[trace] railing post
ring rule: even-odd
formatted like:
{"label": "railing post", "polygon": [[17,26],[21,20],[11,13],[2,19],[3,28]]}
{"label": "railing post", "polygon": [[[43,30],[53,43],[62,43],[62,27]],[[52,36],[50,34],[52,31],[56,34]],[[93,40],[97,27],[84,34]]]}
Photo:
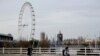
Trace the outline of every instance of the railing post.
{"label": "railing post", "polygon": [[41,47],[39,47],[39,54],[41,54]]}
{"label": "railing post", "polygon": [[20,56],[22,53],[22,47],[20,47]]}
{"label": "railing post", "polygon": [[5,51],[4,50],[4,46],[3,49],[3,55]]}
{"label": "railing post", "polygon": [[100,52],[99,55],[100,56]]}
{"label": "railing post", "polygon": [[52,53],[51,50],[53,48],[49,48],[49,56],[52,56],[50,54]]}
{"label": "railing post", "polygon": [[86,56],[86,46],[85,48],[85,56]]}
{"label": "railing post", "polygon": [[100,56],[100,52],[99,51],[99,56]]}

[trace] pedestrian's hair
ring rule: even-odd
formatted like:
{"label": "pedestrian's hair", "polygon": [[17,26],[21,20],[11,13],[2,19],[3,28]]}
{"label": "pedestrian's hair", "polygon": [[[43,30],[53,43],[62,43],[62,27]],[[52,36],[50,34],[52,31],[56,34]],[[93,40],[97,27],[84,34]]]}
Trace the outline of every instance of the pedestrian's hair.
{"label": "pedestrian's hair", "polygon": [[67,49],[68,49],[68,47],[64,48]]}

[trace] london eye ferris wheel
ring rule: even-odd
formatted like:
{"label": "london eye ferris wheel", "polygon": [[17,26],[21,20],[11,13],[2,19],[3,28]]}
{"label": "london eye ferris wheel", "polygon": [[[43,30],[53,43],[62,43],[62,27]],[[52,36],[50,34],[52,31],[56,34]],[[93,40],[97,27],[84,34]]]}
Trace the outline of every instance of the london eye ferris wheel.
{"label": "london eye ferris wheel", "polygon": [[[20,14],[19,14],[19,21],[18,21],[18,35],[21,40],[23,38],[23,35],[25,35],[24,37],[26,36],[27,39],[34,38],[34,35],[35,35],[35,14],[33,8],[30,2],[25,2],[22,7],[21,7]],[[23,16],[25,13],[24,14],[26,7],[30,9],[31,19],[27,19],[30,20],[29,23],[23,23],[25,21],[25,19],[23,18]],[[28,29],[24,29],[25,27],[29,27],[29,30]],[[28,30],[26,31],[26,34],[25,34],[25,30]],[[28,34],[28,36],[26,36],[26,34]],[[27,20],[26,20],[27,21]],[[30,27],[29,26],[30,26]],[[29,32],[28,32],[29,31]]]}

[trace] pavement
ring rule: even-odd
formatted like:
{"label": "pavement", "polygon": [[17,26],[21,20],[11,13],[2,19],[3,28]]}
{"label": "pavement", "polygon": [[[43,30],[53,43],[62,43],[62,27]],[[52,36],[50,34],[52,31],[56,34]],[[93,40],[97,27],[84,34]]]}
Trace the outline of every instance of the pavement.
{"label": "pavement", "polygon": [[[0,54],[0,56],[29,56],[26,54]],[[55,54],[35,54],[33,55],[31,56],[61,56],[63,55]],[[86,56],[84,55],[78,55],[72,54],[69,56]],[[93,55],[85,55],[88,56],[95,56]]]}
{"label": "pavement", "polygon": [[[29,56],[26,54],[0,54],[0,56]],[[63,55],[53,54],[35,54],[33,55],[31,56],[61,56]],[[76,55],[69,55],[72,56],[78,56]]]}

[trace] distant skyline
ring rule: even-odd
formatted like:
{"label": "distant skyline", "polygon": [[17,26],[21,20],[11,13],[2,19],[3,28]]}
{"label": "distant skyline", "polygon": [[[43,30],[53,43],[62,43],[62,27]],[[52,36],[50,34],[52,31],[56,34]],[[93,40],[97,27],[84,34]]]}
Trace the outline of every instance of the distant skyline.
{"label": "distant skyline", "polygon": [[[35,15],[36,23],[36,30],[35,32],[36,36],[35,34],[36,39],[39,39],[40,37],[40,32],[45,32],[48,36],[49,38],[53,38],[57,37],[55,36],[59,33],[60,29],[64,36],[64,40],[66,38],[78,38],[76,37],[81,36],[88,37],[86,36],[92,37],[96,37],[100,36],[100,24],[99,26],[100,22],[100,0],[8,0],[10,1],[6,0],[0,0],[0,33],[6,34],[10,33],[15,37],[13,38],[18,39],[18,20],[20,11],[22,6],[25,2],[29,2],[33,5],[35,13],[36,17]],[[27,19],[27,18],[31,19],[31,17],[29,13],[29,11],[30,10],[26,9],[26,14],[25,12],[26,17],[22,17]]]}

